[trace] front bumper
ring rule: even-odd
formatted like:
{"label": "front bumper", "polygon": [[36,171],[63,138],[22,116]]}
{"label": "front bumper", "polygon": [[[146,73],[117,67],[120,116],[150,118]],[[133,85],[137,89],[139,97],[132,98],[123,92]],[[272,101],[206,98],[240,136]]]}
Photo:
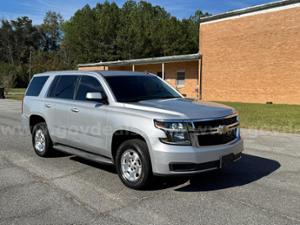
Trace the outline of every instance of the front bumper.
{"label": "front bumper", "polygon": [[240,159],[243,148],[243,140],[240,138],[231,143],[222,145],[202,147],[184,146],[178,146],[162,144],[157,145],[153,151],[152,158],[152,163],[153,173],[157,175],[185,175],[194,174],[217,169],[221,168],[224,163],[223,161],[226,159],[226,163],[236,161]]}

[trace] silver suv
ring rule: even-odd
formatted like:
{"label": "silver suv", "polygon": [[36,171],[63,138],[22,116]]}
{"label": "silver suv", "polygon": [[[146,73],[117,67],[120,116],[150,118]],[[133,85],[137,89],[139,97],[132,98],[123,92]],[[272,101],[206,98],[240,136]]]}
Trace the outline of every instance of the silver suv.
{"label": "silver suv", "polygon": [[32,79],[26,92],[23,102],[22,124],[24,128],[30,130],[34,149],[37,155],[47,158],[55,149],[102,163],[114,164],[121,180],[128,187],[138,189],[145,187],[149,182],[152,175],[188,175],[222,168],[223,166],[240,159],[243,146],[239,130],[239,118],[235,109],[219,104],[198,102],[183,98],[181,94],[174,89],[167,83],[155,75],[138,72],[114,71],[99,71],[95,72],[73,71],[65,71],[61,72],[49,72],[35,75]]}

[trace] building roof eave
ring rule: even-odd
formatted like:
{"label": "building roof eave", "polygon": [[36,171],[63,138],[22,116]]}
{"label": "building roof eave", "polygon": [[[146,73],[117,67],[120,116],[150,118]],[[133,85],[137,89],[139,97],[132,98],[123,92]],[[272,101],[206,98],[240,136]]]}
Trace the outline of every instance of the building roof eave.
{"label": "building roof eave", "polygon": [[260,11],[274,8],[279,7],[295,4],[300,2],[300,0],[282,0],[280,1],[272,2],[264,4],[253,6],[241,9],[231,11],[223,13],[205,17],[203,17],[200,19],[200,23],[203,23],[231,17],[238,16],[246,14]]}
{"label": "building roof eave", "polygon": [[93,63],[82,64],[78,64],[78,67],[86,67],[105,66],[126,66],[135,65],[152,64],[156,64],[173,62],[186,61],[190,61],[199,60],[202,56],[198,53],[195,54],[181,55],[168,56],[160,57],[147,58],[137,59],[124,60],[112,61]]}

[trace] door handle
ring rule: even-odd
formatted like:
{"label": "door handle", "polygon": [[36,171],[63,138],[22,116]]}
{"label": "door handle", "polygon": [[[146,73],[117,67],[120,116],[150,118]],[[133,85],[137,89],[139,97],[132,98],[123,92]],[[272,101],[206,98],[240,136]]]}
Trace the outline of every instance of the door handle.
{"label": "door handle", "polygon": [[46,103],[45,106],[47,108],[51,108],[51,104]]}
{"label": "door handle", "polygon": [[78,111],[80,110],[75,107],[71,108],[71,111],[76,113],[80,112]]}

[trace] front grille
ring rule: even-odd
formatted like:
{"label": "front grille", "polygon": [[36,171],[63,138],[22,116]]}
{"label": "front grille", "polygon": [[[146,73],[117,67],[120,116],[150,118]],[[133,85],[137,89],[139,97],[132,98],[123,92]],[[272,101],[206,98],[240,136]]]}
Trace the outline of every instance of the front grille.
{"label": "front grille", "polygon": [[238,118],[236,115],[232,115],[234,116],[214,120],[206,121],[199,121],[193,122],[194,127],[194,131],[195,145],[200,146],[206,146],[219,145],[226,144],[234,140],[238,137],[238,129],[239,123]]}
{"label": "front grille", "polygon": [[198,135],[198,138],[197,138],[199,146],[204,146],[219,145],[228,143],[232,141],[237,138],[236,131],[237,133],[236,129],[233,130],[224,134],[212,134],[202,135]]}

